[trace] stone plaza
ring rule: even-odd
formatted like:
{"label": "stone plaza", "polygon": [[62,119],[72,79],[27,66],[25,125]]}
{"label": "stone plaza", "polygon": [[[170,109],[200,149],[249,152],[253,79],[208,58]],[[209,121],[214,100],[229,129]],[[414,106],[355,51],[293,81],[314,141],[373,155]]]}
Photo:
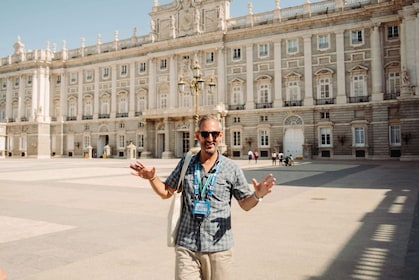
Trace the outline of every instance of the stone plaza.
{"label": "stone plaza", "polygon": [[[418,198],[419,162],[378,161],[299,161],[292,167],[273,166],[270,160],[262,160],[257,163],[244,160],[237,160],[249,181],[253,178],[259,180],[267,173],[273,173],[277,179],[277,187],[257,207],[249,212],[242,211],[236,202],[232,203],[232,218],[235,246],[233,250],[235,279],[283,279],[288,280],[345,279],[413,279],[418,272],[418,223],[415,219],[415,209]],[[129,280],[148,279],[174,279],[174,250],[166,246],[166,218],[169,202],[159,199],[148,186],[148,182],[130,175],[129,160],[115,159],[71,159],[59,158],[40,160],[24,158],[6,159],[0,160],[0,266],[11,280],[118,279]],[[179,159],[144,159],[145,164],[156,166],[159,176],[164,179],[174,167]]]}

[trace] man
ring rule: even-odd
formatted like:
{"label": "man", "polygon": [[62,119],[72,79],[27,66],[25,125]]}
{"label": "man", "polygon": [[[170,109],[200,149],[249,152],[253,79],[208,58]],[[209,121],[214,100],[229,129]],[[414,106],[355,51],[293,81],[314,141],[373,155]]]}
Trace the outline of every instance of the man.
{"label": "man", "polygon": [[231,229],[231,197],[237,199],[241,208],[247,211],[256,206],[261,199],[272,191],[276,179],[270,174],[266,175],[261,182],[253,180],[254,192],[250,189],[243,172],[236,163],[222,155],[218,151],[218,147],[223,135],[220,129],[220,123],[215,116],[205,115],[198,121],[198,131],[194,134],[200,145],[201,151],[192,157],[184,178],[179,178],[184,159],[180,161],[175,169],[163,183],[157,175],[155,167],[149,168],[139,161],[131,165],[132,174],[148,180],[154,191],[163,199],[170,198],[175,191],[178,181],[184,179],[182,196],[183,206],[181,219],[175,247],[176,259],[175,279],[187,279],[224,280],[231,279],[232,261],[232,249],[233,243]]}

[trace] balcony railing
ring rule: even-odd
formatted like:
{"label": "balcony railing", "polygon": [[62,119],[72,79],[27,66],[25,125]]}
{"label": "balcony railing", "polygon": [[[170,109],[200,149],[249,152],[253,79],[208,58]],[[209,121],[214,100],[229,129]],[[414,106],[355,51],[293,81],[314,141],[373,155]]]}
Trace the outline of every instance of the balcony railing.
{"label": "balcony railing", "polygon": [[349,103],[356,103],[369,102],[369,96],[359,96],[355,97],[348,97]]}
{"label": "balcony railing", "polygon": [[400,96],[400,92],[396,92],[398,93],[385,93],[384,96],[384,100],[393,100],[398,99],[396,98]]}
{"label": "balcony railing", "polygon": [[92,120],[93,119],[93,115],[83,115],[82,118],[84,120]]}
{"label": "balcony railing", "polygon": [[316,99],[316,105],[322,105],[335,104],[335,99],[333,98],[323,98],[321,99]]}
{"label": "balcony railing", "polygon": [[128,117],[128,113],[117,113],[116,116],[116,118],[127,118]]}
{"label": "balcony railing", "polygon": [[298,106],[302,106],[302,100],[293,100],[291,101],[284,101],[284,105],[285,107]]}
{"label": "balcony railing", "polygon": [[237,105],[229,105],[229,110],[245,110],[245,105],[243,105],[245,104],[241,105],[235,104]]}
{"label": "balcony railing", "polygon": [[110,118],[110,114],[99,114],[98,117],[99,119],[103,119]]}
{"label": "balcony railing", "polygon": [[141,112],[135,112],[135,116],[142,116],[143,112],[139,111]]}
{"label": "balcony railing", "polygon": [[73,121],[77,120],[77,117],[75,116],[67,116],[66,120],[69,121]]}
{"label": "balcony railing", "polygon": [[264,103],[256,103],[255,105],[256,109],[272,108],[273,107],[273,103],[271,102],[268,102]]}

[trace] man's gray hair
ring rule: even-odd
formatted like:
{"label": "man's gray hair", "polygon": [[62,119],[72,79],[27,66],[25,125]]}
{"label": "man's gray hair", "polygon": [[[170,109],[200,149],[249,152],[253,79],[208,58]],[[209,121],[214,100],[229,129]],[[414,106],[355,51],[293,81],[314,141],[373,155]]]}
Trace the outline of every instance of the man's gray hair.
{"label": "man's gray hair", "polygon": [[198,125],[197,129],[199,132],[202,123],[205,121],[209,120],[213,120],[217,121],[219,125],[219,129],[221,130],[222,129],[222,125],[220,121],[216,115],[211,115],[208,114],[201,116],[198,122],[197,127]]}

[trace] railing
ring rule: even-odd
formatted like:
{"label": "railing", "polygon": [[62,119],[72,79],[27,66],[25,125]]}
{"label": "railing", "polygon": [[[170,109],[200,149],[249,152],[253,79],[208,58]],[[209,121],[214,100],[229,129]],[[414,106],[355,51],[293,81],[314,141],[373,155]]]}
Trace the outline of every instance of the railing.
{"label": "railing", "polygon": [[398,93],[385,93],[384,96],[384,100],[393,100],[398,99],[396,98],[400,96],[400,92],[396,92]]}
{"label": "railing", "polygon": [[245,110],[245,105],[243,104],[241,105],[229,105],[228,108],[230,110]]}
{"label": "railing", "polygon": [[92,120],[93,119],[93,115],[83,115],[82,118],[84,120]]}
{"label": "railing", "polygon": [[128,113],[117,113],[116,116],[116,118],[124,118],[128,117]]}
{"label": "railing", "polygon": [[273,103],[272,102],[268,102],[266,103],[256,103],[255,106],[256,109],[260,109],[271,108],[273,107]]}
{"label": "railing", "polygon": [[356,97],[348,97],[349,104],[350,103],[356,103],[369,102],[369,96],[358,96]]}
{"label": "railing", "polygon": [[77,117],[75,116],[67,116],[66,120],[69,121],[73,121],[77,120]]}
{"label": "railing", "polygon": [[291,101],[284,101],[284,105],[285,107],[298,106],[302,106],[302,100],[293,100]]}
{"label": "railing", "polygon": [[110,114],[99,114],[98,117],[99,119],[103,119],[110,118]]}
{"label": "railing", "polygon": [[333,104],[335,103],[335,99],[333,98],[324,98],[320,99],[316,99],[316,105],[324,105]]}

